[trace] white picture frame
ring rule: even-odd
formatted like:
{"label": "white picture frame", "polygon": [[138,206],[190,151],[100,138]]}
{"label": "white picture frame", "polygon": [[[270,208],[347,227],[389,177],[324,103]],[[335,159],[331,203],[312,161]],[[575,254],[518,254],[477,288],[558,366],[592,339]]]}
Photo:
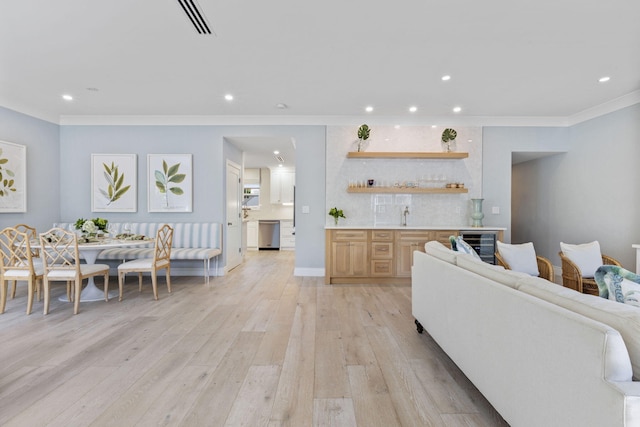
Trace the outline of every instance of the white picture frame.
{"label": "white picture frame", "polygon": [[147,154],[147,166],[148,188],[147,196],[148,202],[148,212],[192,212],[192,195],[193,191],[192,170],[192,154]]}
{"label": "white picture frame", "polygon": [[26,158],[26,146],[8,142],[0,141],[0,212],[4,213],[15,212],[27,212],[27,181]]}
{"label": "white picture frame", "polygon": [[91,212],[137,212],[137,154],[91,154]]}

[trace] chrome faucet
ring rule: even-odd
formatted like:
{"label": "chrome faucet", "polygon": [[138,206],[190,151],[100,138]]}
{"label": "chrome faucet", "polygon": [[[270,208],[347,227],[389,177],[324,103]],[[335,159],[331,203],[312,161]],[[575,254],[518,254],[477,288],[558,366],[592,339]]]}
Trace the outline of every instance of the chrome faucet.
{"label": "chrome faucet", "polygon": [[407,216],[410,212],[409,213],[409,209],[407,205],[404,210],[403,215],[402,226],[407,226]]}

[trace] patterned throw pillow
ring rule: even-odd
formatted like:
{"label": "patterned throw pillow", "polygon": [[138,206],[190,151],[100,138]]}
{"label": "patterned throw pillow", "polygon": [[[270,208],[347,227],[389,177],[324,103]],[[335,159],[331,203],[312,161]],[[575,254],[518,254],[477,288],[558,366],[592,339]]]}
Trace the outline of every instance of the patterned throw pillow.
{"label": "patterned throw pillow", "polygon": [[463,239],[460,235],[455,240],[456,251],[459,252],[470,254],[475,258],[478,260],[481,260],[481,258],[473,248],[465,241]]}
{"label": "patterned throw pillow", "polygon": [[599,293],[601,297],[623,303],[640,307],[640,276],[621,267],[610,265],[603,265],[596,270],[594,277],[599,289]]}

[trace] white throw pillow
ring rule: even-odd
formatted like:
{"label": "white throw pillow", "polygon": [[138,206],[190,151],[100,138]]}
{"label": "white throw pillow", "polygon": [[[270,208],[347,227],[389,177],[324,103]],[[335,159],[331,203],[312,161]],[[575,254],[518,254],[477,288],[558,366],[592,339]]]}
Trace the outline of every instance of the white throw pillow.
{"label": "white throw pillow", "polygon": [[569,244],[560,242],[560,246],[562,253],[574,263],[580,270],[584,278],[593,278],[596,270],[603,264],[599,241],[593,241],[593,242],[582,244]]}
{"label": "white throw pillow", "polygon": [[509,266],[511,270],[526,273],[533,276],[539,276],[539,272],[535,250],[532,242],[520,244],[507,244],[497,240],[497,243],[498,252]]}

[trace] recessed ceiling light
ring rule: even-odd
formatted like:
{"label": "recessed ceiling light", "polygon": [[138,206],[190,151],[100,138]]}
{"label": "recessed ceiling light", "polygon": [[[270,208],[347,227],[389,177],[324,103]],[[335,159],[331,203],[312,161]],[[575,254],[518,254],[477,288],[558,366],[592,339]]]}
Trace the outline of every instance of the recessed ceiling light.
{"label": "recessed ceiling light", "polygon": [[415,106],[411,106],[409,109],[410,112],[413,113],[417,111],[417,107]]}
{"label": "recessed ceiling light", "polygon": [[451,77],[450,75],[445,75],[441,77],[441,80],[444,81],[448,81],[452,78]]}
{"label": "recessed ceiling light", "polygon": [[276,108],[281,109],[286,109],[289,107],[286,104],[282,103],[278,103],[277,105],[276,103]]}
{"label": "recessed ceiling light", "polygon": [[371,112],[373,111],[373,107],[371,106],[367,106],[365,109],[366,112]]}
{"label": "recessed ceiling light", "polygon": [[394,129],[400,129],[400,125],[394,125]]}
{"label": "recessed ceiling light", "polygon": [[63,97],[62,98],[67,101],[72,101],[73,99],[73,97],[71,95],[65,94],[61,96]]}
{"label": "recessed ceiling light", "polygon": [[274,155],[278,155],[280,152],[278,150],[274,150],[273,153]]}
{"label": "recessed ceiling light", "polygon": [[431,128],[437,128],[437,125],[432,125]]}
{"label": "recessed ceiling light", "polygon": [[229,94],[227,94],[224,96],[225,100],[230,101],[232,101],[234,99],[233,95]]}
{"label": "recessed ceiling light", "polygon": [[283,164],[278,164],[278,167],[283,167]]}
{"label": "recessed ceiling light", "polygon": [[462,112],[460,111],[462,110],[461,107],[457,106],[453,108],[453,112],[456,113]]}
{"label": "recessed ceiling light", "polygon": [[609,76],[603,76],[605,77],[601,77],[598,81],[601,83],[607,82],[611,79],[610,78]]}

